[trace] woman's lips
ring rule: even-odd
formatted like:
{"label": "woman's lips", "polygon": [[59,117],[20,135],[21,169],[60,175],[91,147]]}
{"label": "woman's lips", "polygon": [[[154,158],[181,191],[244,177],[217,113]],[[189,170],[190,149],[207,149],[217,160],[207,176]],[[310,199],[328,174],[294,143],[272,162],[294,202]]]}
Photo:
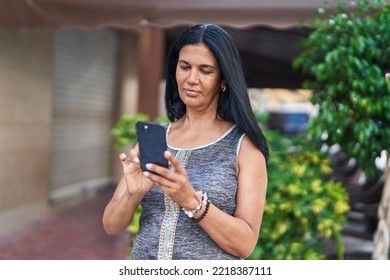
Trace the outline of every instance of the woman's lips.
{"label": "woman's lips", "polygon": [[186,95],[190,97],[196,97],[199,93],[199,91],[192,89],[184,88],[183,90]]}

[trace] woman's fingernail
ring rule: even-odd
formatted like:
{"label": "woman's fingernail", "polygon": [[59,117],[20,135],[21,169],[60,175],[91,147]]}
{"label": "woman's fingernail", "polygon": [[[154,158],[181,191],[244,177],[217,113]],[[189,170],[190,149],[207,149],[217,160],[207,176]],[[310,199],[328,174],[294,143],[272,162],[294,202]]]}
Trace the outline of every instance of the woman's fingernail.
{"label": "woman's fingernail", "polygon": [[145,171],[144,170],[143,174],[146,178],[147,177],[149,176],[149,172]]}
{"label": "woman's fingernail", "polygon": [[149,163],[145,165],[147,169],[150,169],[152,166],[153,165]]}

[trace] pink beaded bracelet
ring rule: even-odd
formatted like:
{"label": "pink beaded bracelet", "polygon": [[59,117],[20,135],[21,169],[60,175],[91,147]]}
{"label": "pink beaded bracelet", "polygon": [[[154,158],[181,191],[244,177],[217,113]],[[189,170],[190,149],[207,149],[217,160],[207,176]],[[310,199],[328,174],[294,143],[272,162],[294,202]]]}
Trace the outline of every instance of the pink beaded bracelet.
{"label": "pink beaded bracelet", "polygon": [[199,203],[195,209],[189,211],[184,208],[182,208],[182,209],[186,215],[190,218],[191,218],[197,213],[201,210],[203,205],[207,205],[208,198],[206,193],[204,193],[204,194],[200,191],[194,194],[197,199],[199,202]]}

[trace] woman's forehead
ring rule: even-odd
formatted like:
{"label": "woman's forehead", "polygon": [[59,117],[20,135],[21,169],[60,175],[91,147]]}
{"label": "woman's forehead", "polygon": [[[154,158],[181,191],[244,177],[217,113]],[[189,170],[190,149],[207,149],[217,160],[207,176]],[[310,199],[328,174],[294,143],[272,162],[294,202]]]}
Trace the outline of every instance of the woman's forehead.
{"label": "woman's forehead", "polygon": [[183,60],[189,63],[204,64],[206,64],[214,66],[218,65],[217,61],[215,57],[208,47],[202,43],[198,43],[200,44],[192,44],[186,45],[182,47],[179,53],[179,60]]}

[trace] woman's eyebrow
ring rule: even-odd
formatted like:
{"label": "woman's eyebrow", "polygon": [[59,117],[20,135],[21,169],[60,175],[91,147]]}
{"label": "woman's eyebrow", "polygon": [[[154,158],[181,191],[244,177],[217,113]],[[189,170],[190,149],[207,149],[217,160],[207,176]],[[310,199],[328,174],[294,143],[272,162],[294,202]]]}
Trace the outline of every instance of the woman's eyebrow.
{"label": "woman's eyebrow", "polygon": [[212,65],[206,64],[201,64],[200,67],[202,68],[206,68],[215,69],[217,68]]}
{"label": "woman's eyebrow", "polygon": [[180,63],[189,64],[186,60],[182,59],[179,59],[178,63],[179,62]]}

